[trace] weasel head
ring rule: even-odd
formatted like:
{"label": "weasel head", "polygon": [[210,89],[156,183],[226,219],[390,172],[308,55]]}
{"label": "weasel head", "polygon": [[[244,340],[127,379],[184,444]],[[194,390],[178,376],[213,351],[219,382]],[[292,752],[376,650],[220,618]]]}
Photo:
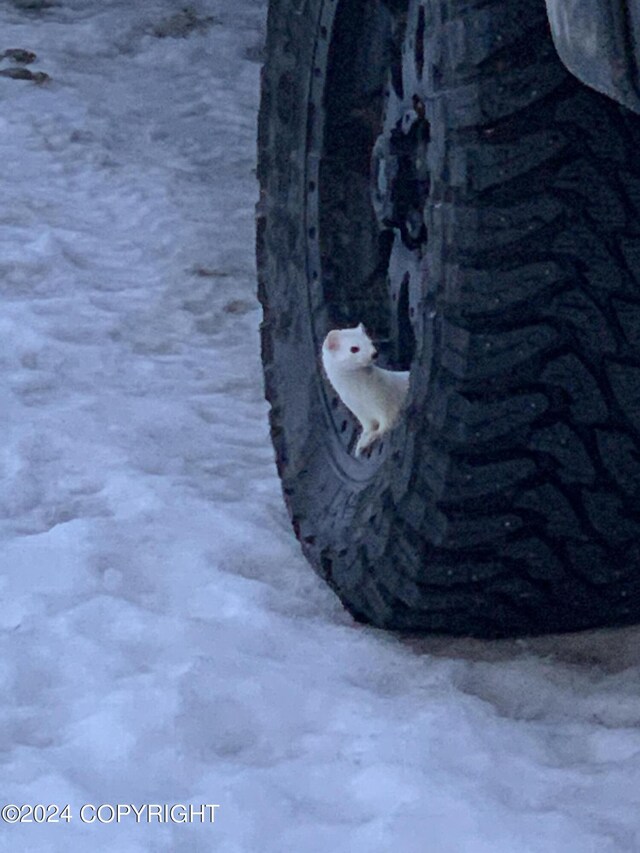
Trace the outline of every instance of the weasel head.
{"label": "weasel head", "polygon": [[367,334],[362,323],[355,328],[330,331],[324,341],[322,351],[323,360],[325,367],[346,371],[362,369],[369,366],[377,355],[376,349]]}

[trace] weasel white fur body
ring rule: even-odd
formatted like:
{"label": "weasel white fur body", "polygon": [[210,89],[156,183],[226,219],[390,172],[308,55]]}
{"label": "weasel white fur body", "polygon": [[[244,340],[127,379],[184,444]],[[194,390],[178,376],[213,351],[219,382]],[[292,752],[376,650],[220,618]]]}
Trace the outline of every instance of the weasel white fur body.
{"label": "weasel white fur body", "polygon": [[409,384],[409,372],[391,371],[380,368],[372,363],[378,353],[361,323],[357,328],[330,331],[324,341],[322,349],[322,363],[329,381],[344,403],[360,422],[363,429],[354,451],[357,457],[374,442],[393,427],[406,398]]}

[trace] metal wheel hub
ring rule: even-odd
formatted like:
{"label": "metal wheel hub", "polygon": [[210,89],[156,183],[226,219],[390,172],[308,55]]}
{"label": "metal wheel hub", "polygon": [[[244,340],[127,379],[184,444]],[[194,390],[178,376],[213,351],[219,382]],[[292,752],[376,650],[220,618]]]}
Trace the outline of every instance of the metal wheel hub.
{"label": "metal wheel hub", "polygon": [[377,138],[372,154],[372,203],[380,228],[398,228],[403,244],[410,249],[416,249],[427,240],[423,218],[423,212],[429,191],[429,175],[427,165],[427,152],[430,135],[429,123],[425,115],[425,107],[418,95],[413,94],[413,106],[405,111],[392,127]]}

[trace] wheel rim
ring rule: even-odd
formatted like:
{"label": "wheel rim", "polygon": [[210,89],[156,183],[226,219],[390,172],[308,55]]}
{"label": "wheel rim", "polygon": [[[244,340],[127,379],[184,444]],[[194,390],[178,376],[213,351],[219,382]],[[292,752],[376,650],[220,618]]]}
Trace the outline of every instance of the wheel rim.
{"label": "wheel rim", "polygon": [[[417,112],[425,101],[423,81],[425,16],[423,6],[417,0],[376,3],[365,0],[325,0],[320,13],[310,88],[306,158],[305,230],[308,289],[316,352],[329,328],[357,325],[362,321],[380,348],[382,365],[396,369],[410,369],[415,346],[414,323],[421,295],[426,239],[423,211],[427,199],[425,121]],[[364,461],[346,461],[358,435],[357,423],[347,417],[335,394],[325,385],[322,390],[331,441],[342,472],[358,479],[371,476],[387,455],[389,442],[381,442]]]}

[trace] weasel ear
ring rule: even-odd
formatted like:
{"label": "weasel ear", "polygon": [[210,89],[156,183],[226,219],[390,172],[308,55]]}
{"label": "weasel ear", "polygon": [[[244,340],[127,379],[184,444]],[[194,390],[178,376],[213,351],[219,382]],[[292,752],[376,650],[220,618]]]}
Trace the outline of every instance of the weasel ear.
{"label": "weasel ear", "polygon": [[336,330],[329,332],[325,340],[325,345],[327,349],[331,351],[335,351],[339,350],[340,346],[340,341],[339,332]]}
{"label": "weasel ear", "polygon": [[366,335],[366,331],[364,326],[362,322],[361,321],[357,328],[357,330]]}

